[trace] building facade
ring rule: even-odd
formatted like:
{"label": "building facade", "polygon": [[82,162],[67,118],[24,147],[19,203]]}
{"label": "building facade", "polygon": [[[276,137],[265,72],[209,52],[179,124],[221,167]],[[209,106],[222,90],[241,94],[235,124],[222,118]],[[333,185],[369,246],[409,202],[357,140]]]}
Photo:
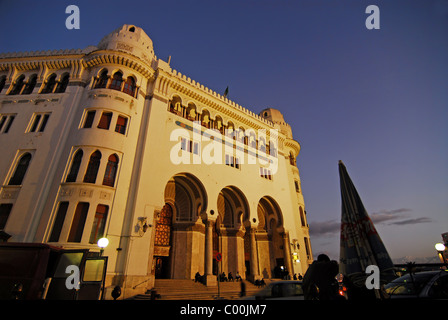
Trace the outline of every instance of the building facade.
{"label": "building facade", "polygon": [[[208,285],[216,284],[216,271],[237,273],[246,279],[273,278],[280,269],[303,275],[312,259],[305,208],[296,161],[301,146],[293,138],[291,129],[278,110],[270,108],[256,114],[171,68],[170,63],[156,57],[151,40],[142,29],[132,25],[124,25],[103,38],[98,45],[79,50],[9,53],[0,54],[0,143],[2,150],[0,161],[0,227],[4,241],[46,243],[67,248],[85,248],[98,252],[97,239],[107,237],[110,243],[103,253],[109,257],[106,282],[107,288],[122,285],[125,297],[143,292],[152,287],[156,278],[191,279],[198,272],[204,275]],[[219,252],[223,258],[219,263],[216,258]]]}

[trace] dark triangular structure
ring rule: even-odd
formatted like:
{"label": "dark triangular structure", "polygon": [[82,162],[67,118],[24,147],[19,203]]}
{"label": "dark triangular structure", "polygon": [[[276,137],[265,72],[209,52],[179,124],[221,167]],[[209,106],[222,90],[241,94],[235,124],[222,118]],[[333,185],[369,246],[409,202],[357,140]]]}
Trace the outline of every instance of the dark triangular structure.
{"label": "dark triangular structure", "polygon": [[365,280],[367,276],[365,272],[368,265],[377,265],[381,273],[380,278],[381,283],[386,283],[395,277],[393,269],[393,263],[375,227],[368,214],[354,185],[347,172],[345,165],[339,160],[339,169],[341,196],[342,203],[341,220],[340,249],[340,272],[345,276],[349,277],[356,286],[360,287],[365,285]]}

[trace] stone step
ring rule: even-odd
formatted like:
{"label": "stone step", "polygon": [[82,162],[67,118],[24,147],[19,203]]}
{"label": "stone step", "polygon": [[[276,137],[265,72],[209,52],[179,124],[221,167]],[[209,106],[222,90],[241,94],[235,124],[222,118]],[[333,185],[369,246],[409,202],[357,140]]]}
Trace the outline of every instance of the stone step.
{"label": "stone step", "polygon": [[[160,279],[156,279],[153,290],[159,295],[161,300],[197,300],[234,299],[240,298],[241,282],[219,282],[219,296],[218,293],[218,286],[208,287],[193,280]],[[252,295],[261,289],[249,282],[245,281],[246,289],[246,295]],[[151,295],[149,291],[147,294],[138,295],[133,298],[136,300],[151,300]]]}

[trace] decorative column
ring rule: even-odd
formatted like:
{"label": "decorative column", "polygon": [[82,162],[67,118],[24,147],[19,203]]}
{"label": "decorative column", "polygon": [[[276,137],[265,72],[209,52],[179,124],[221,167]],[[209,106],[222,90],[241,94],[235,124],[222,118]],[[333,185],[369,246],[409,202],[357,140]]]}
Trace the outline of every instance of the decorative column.
{"label": "decorative column", "polygon": [[205,220],[205,245],[204,274],[205,284],[208,286],[217,286],[217,281],[216,276],[213,275],[213,228],[214,222],[210,220]]}
{"label": "decorative column", "polygon": [[260,279],[259,270],[257,248],[256,238],[255,236],[256,230],[255,228],[251,228],[249,232],[250,232],[250,269],[251,267],[250,274],[250,280],[254,281]]}
{"label": "decorative column", "polygon": [[291,258],[290,244],[289,239],[289,234],[286,232],[282,233],[283,243],[284,258],[285,264],[289,274],[291,277],[293,274],[293,270]]}

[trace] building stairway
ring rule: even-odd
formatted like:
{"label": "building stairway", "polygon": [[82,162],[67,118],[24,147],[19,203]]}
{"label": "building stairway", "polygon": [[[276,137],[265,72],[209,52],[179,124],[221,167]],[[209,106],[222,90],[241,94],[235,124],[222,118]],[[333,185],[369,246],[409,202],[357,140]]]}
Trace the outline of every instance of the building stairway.
{"label": "building stairway", "polygon": [[[231,300],[240,298],[241,286],[241,282],[219,282],[219,297],[218,294],[218,286],[208,287],[193,280],[173,279],[156,279],[154,288],[153,288],[160,297],[159,300],[209,300],[222,299]],[[246,289],[246,296],[252,295],[262,289],[247,281],[245,281]],[[151,300],[151,293],[147,292],[146,294],[140,294],[132,298],[135,300]]]}

